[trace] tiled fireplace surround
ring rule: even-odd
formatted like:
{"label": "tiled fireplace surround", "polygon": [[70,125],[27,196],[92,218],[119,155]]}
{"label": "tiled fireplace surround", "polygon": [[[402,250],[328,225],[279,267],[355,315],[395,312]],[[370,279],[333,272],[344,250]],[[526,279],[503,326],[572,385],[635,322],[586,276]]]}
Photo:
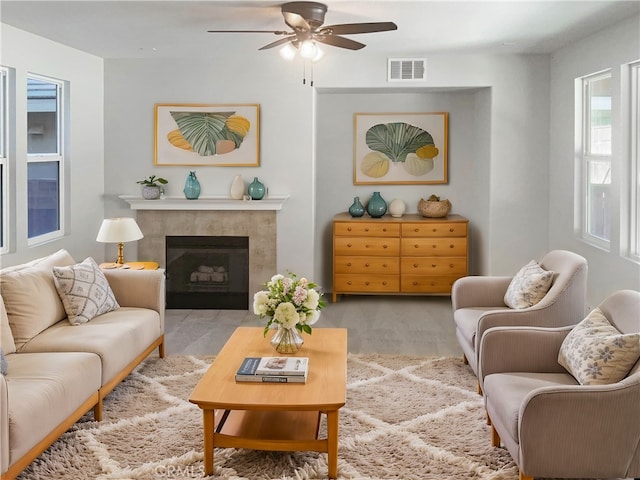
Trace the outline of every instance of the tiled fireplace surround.
{"label": "tiled fireplace surround", "polygon": [[137,221],[145,237],[138,241],[138,259],[157,261],[161,268],[166,268],[165,251],[165,236],[245,236],[249,238],[249,306],[253,301],[253,294],[263,288],[263,284],[276,273],[276,211],[247,210],[237,211],[202,210],[148,210],[142,209],[137,212]]}

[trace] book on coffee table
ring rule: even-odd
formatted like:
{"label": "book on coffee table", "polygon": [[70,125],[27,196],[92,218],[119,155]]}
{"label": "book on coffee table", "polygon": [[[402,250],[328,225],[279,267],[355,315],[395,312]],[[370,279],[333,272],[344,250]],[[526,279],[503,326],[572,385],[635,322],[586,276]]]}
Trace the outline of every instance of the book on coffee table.
{"label": "book on coffee table", "polygon": [[308,357],[246,357],[237,371],[235,377],[237,382],[287,383],[306,383],[308,367]]}

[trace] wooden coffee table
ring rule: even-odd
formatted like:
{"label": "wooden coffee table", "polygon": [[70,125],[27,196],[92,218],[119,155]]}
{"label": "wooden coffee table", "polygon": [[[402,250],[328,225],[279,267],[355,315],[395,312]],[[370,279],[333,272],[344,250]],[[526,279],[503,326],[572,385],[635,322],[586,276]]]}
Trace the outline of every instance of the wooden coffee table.
{"label": "wooden coffee table", "polygon": [[[239,448],[284,451],[315,451],[328,453],[328,478],[337,478],[338,433],[339,409],[346,403],[347,330],[340,328],[315,328],[311,335],[304,335],[304,346],[294,356],[309,357],[309,369],[307,382],[303,384],[269,384],[235,381],[235,374],[245,357],[278,356],[269,342],[272,332],[264,339],[262,327],[238,327],[190,395],[189,401],[198,405],[203,411],[204,437],[204,475],[213,475],[214,447]],[[327,438],[318,438],[320,420],[324,413],[327,421]]]}

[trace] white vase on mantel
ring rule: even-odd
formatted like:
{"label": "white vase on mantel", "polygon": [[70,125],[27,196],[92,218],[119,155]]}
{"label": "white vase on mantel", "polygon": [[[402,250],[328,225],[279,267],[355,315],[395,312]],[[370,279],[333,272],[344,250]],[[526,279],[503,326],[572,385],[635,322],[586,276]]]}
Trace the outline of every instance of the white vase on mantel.
{"label": "white vase on mantel", "polygon": [[245,187],[243,179],[241,175],[236,175],[231,183],[230,196],[233,199],[242,200],[245,191]]}

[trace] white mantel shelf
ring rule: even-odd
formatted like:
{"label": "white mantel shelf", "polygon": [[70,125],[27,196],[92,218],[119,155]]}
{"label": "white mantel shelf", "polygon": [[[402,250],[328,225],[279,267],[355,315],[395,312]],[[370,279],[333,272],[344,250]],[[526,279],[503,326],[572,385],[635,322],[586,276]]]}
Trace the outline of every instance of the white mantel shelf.
{"label": "white mantel shelf", "polygon": [[151,200],[146,200],[139,196],[125,195],[119,195],[119,198],[127,202],[132,210],[212,210],[229,211],[270,210],[281,210],[289,195],[276,195],[270,194],[267,198],[260,200],[253,200],[249,201],[232,199],[224,196],[203,196],[193,200],[189,200],[183,197],[167,197],[163,199]]}

